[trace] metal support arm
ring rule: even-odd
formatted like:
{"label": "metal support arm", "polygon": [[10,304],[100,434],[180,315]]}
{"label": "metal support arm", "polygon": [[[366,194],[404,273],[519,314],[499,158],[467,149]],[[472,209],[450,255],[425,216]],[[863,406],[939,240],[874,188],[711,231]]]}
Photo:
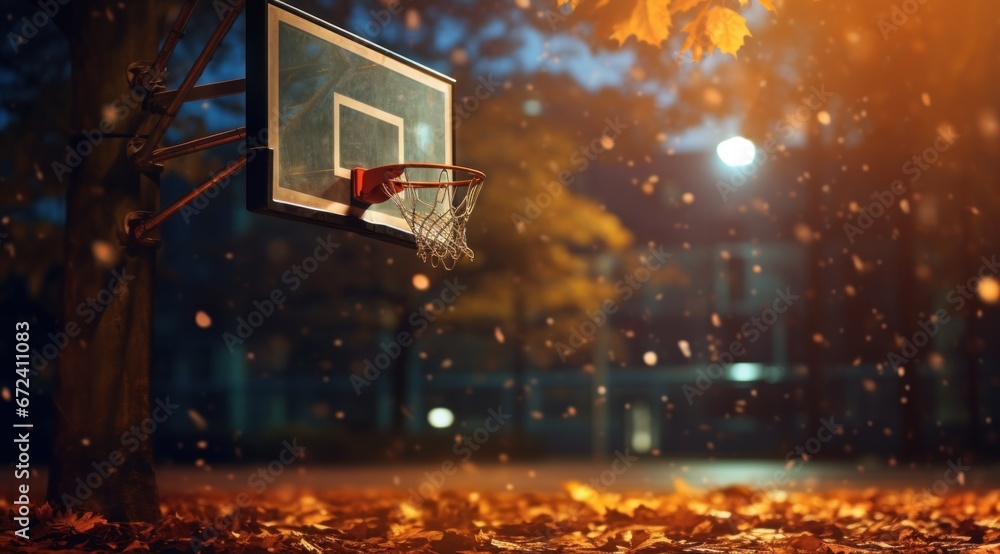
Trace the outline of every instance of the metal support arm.
{"label": "metal support arm", "polygon": [[[241,78],[227,81],[195,86],[183,101],[190,102],[245,93],[246,80]],[[169,90],[151,94],[144,108],[153,113],[164,113],[177,95],[178,90]]]}
{"label": "metal support arm", "polygon": [[204,181],[180,198],[157,213],[145,212],[132,212],[126,216],[125,227],[131,244],[143,246],[158,246],[159,241],[150,237],[150,233],[165,221],[207,190],[225,180],[244,168],[247,162],[245,153],[231,162],[224,168]]}
{"label": "metal support arm", "polygon": [[150,166],[153,153],[177,115],[180,108],[200,77],[224,38],[242,11],[245,5],[245,0],[234,0],[231,9],[225,14],[203,50],[176,91],[167,107],[150,132],[148,139],[137,138],[130,141],[130,151],[134,162],[138,167],[143,168]]}
{"label": "metal support arm", "polygon": [[245,139],[246,135],[246,126],[239,128],[196,139],[183,143],[158,149],[154,151],[150,161],[155,164],[170,159],[190,154],[211,148],[217,146]]}

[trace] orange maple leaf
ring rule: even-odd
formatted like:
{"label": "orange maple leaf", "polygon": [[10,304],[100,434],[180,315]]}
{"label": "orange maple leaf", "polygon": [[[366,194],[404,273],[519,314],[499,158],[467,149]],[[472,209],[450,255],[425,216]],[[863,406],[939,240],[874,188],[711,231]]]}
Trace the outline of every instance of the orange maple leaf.
{"label": "orange maple leaf", "polygon": [[746,24],[746,20],[738,13],[728,8],[717,6],[710,9],[707,14],[706,32],[712,44],[725,53],[729,53],[736,57],[739,49],[743,46],[745,37],[752,36]]}
{"label": "orange maple leaf", "polygon": [[622,44],[631,36],[635,35],[638,41],[658,46],[668,38],[672,22],[671,13],[668,8],[669,2],[665,0],[640,0],[635,6],[628,20],[614,25],[611,38]]}

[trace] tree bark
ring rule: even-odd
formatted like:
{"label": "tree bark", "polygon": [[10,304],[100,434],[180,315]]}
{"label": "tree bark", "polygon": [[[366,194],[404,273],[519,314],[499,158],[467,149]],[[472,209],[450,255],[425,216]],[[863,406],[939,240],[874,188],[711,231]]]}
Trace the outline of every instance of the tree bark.
{"label": "tree bark", "polygon": [[155,2],[131,2],[120,7],[117,0],[69,3],[56,18],[71,47],[73,105],[70,124],[75,135],[68,144],[82,159],[75,168],[69,153],[65,238],[64,326],[80,331],[68,341],[56,364],[57,375],[55,444],[47,498],[59,508],[97,512],[114,521],[155,521],[160,515],[150,436],[162,421],[151,420],[150,377],[153,306],[154,251],[150,248],[126,253],[123,223],[128,212],[158,208],[158,172],[144,175],[125,156],[126,140],[105,135],[136,132],[143,119],[138,97],[129,94],[125,69],[136,59],[151,59],[157,51],[161,16]]}

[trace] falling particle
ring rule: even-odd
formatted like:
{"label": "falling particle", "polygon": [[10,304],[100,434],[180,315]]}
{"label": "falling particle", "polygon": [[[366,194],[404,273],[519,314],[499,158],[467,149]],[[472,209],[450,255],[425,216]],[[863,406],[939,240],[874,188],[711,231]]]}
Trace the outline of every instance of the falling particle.
{"label": "falling particle", "polygon": [[509,457],[507,453],[500,453],[498,456],[498,461],[501,463],[506,463],[509,461]]}
{"label": "falling particle", "polygon": [[206,421],[200,413],[193,409],[190,409],[186,412],[189,418],[198,430],[205,430],[208,426]]}
{"label": "falling particle", "polygon": [[803,244],[808,244],[812,241],[813,235],[812,229],[807,225],[803,223],[797,223],[794,227],[794,235],[797,241]]}
{"label": "falling particle", "polygon": [[2,391],[2,396],[3,400],[9,402],[11,399],[11,394],[9,388],[3,386]]}
{"label": "falling particle", "polygon": [[852,254],[852,262],[854,266],[857,271],[862,272],[865,270],[865,265],[862,259],[856,254]]}
{"label": "falling particle", "polygon": [[977,292],[982,302],[986,304],[996,304],[1000,299],[1000,281],[993,277],[988,277],[981,280],[980,281],[977,288]]}
{"label": "falling particle", "polygon": [[758,274],[760,274],[762,272],[762,268],[759,264],[755,264],[752,268],[753,273]]}
{"label": "falling particle", "polygon": [[824,342],[824,338],[823,334],[819,333],[814,333],[812,338],[814,342],[818,344],[822,344]]}
{"label": "falling particle", "polygon": [[643,360],[646,365],[651,367],[656,365],[658,358],[657,354],[652,351],[647,351],[643,356]]}
{"label": "falling particle", "polygon": [[87,437],[85,437],[81,439],[81,442],[82,446],[86,447],[90,445],[90,439]]}
{"label": "falling particle", "polygon": [[405,17],[405,24],[408,30],[418,30],[421,25],[421,17],[419,12],[415,9],[411,9],[406,12]]}
{"label": "falling particle", "polygon": [[526,9],[530,8],[530,0],[515,0],[515,5],[520,8],[522,9]]}
{"label": "falling particle", "polygon": [[540,420],[544,419],[544,415],[541,411],[535,410],[530,412],[531,419]]}
{"label": "falling particle", "polygon": [[195,322],[198,327],[205,329],[209,328],[212,324],[212,318],[204,311],[200,310],[195,313]]}
{"label": "falling particle", "polygon": [[901,199],[899,204],[901,212],[902,210],[904,214],[909,214],[910,212],[910,205],[908,200],[904,198],[902,199]]}
{"label": "falling particle", "polygon": [[456,48],[451,52],[450,57],[453,64],[459,65],[463,65],[468,62],[468,55],[467,51],[461,48]]}
{"label": "falling particle", "polygon": [[113,266],[117,262],[118,256],[116,250],[108,241],[96,240],[92,242],[91,247],[92,254],[95,260],[101,265],[107,267]]}
{"label": "falling particle", "polygon": [[427,276],[423,274],[415,274],[412,279],[412,283],[415,289],[422,291],[426,290],[430,287],[430,282]]}
{"label": "falling particle", "polygon": [[830,124],[832,120],[830,114],[824,110],[817,113],[817,121],[821,124],[825,126]]}
{"label": "falling particle", "polygon": [[678,346],[681,352],[685,358],[690,359],[691,357],[691,350],[688,341],[684,340],[678,341]]}
{"label": "falling particle", "polygon": [[711,315],[711,321],[713,326],[717,328],[721,327],[722,325],[721,319],[718,313],[713,312]]}
{"label": "falling particle", "polygon": [[602,396],[605,395],[606,391],[606,387],[603,385],[597,387],[597,393]]}
{"label": "falling particle", "polygon": [[503,344],[505,342],[505,338],[503,333],[501,329],[497,326],[496,328],[495,326],[494,334],[495,338],[499,344]]}
{"label": "falling particle", "polygon": [[931,98],[929,94],[925,92],[921,96],[921,100],[924,105],[924,106],[929,107],[931,104]]}
{"label": "falling particle", "polygon": [[208,445],[207,441],[203,440],[196,442],[196,447],[199,449],[203,449],[201,450],[207,449]]}
{"label": "falling particle", "polygon": [[874,393],[877,388],[877,384],[875,380],[870,378],[862,380],[862,385],[865,391],[869,393]]}
{"label": "falling particle", "polygon": [[254,360],[255,358],[255,353],[253,352],[248,352],[247,355],[247,359],[250,360]]}
{"label": "falling particle", "polygon": [[693,194],[694,193],[686,192],[682,194],[682,200],[684,204],[689,204],[687,205],[693,204],[695,198]]}
{"label": "falling particle", "polygon": [[568,406],[566,410],[566,416],[569,417],[574,417],[577,413],[577,409],[573,406]]}
{"label": "falling particle", "polygon": [[234,254],[231,252],[227,252],[225,255],[225,259],[228,260],[233,260],[234,258]]}
{"label": "falling particle", "polygon": [[854,297],[857,293],[856,288],[852,285],[845,285],[844,290],[845,294],[850,297]]}
{"label": "falling particle", "polygon": [[444,369],[448,369],[452,367],[453,363],[451,359],[449,358],[445,358],[441,363],[441,368]]}
{"label": "falling particle", "polygon": [[506,488],[507,491],[511,491],[514,490],[514,485],[511,483],[507,483],[505,488]]}
{"label": "falling particle", "polygon": [[340,410],[338,410],[335,414],[335,418],[339,420],[343,420],[345,416],[345,415],[344,411]]}
{"label": "falling particle", "polygon": [[608,136],[604,135],[600,139],[600,143],[602,147],[606,150],[610,150],[614,148],[615,144],[614,139]]}
{"label": "falling particle", "polygon": [[714,107],[721,105],[725,99],[722,94],[716,87],[709,87],[703,90],[703,99],[707,105]]}

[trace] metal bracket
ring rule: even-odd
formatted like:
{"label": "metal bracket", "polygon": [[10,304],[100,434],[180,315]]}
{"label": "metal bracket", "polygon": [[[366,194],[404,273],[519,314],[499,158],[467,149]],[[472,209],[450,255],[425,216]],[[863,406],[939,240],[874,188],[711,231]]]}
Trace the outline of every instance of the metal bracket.
{"label": "metal bracket", "polygon": [[126,76],[128,84],[131,89],[139,88],[145,91],[145,97],[149,98],[151,95],[166,89],[164,75],[153,73],[152,62],[148,60],[140,60],[129,65],[126,72]]}
{"label": "metal bracket", "polygon": [[[138,247],[149,248],[159,248],[162,242],[159,236],[158,230],[152,229],[147,229],[146,223],[156,215],[154,212],[144,211],[134,211],[127,214],[125,218],[124,225],[125,231],[127,236],[126,241],[126,247],[130,249],[134,249]],[[156,236],[151,235],[155,230]]]}

